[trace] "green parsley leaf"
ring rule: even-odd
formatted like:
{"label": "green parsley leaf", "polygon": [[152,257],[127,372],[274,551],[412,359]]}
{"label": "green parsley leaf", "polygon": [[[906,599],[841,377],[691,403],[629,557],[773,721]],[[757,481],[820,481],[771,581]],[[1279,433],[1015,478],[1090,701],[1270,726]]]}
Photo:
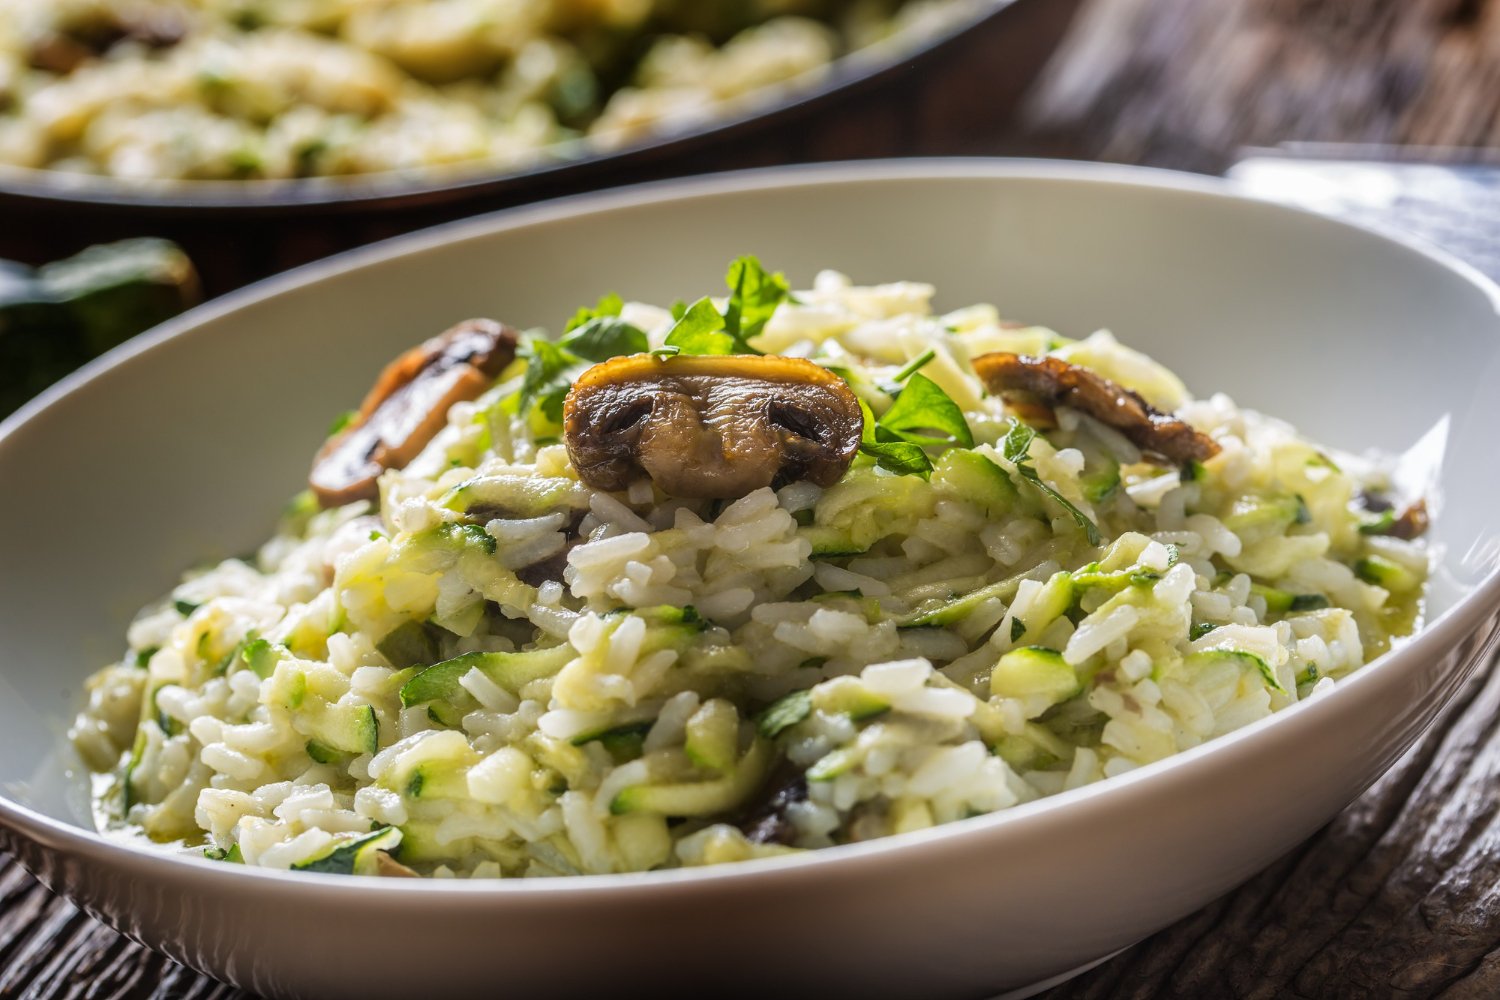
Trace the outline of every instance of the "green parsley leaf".
{"label": "green parsley leaf", "polygon": [[607,317],[618,317],[623,309],[623,302],[617,294],[610,293],[602,297],[593,308],[585,307],[579,309],[563,329],[565,335],[595,319]]}
{"label": "green parsley leaf", "polygon": [[677,321],[668,333],[664,342],[666,346],[677,347],[682,354],[719,355],[735,353],[735,338],[724,332],[724,319],[707,296],[693,303]]}
{"label": "green parsley leaf", "polygon": [[1021,476],[1064,508],[1085,533],[1090,545],[1097,546],[1101,543],[1101,535],[1096,524],[1050,485],[1043,481],[1029,460],[1029,448],[1037,433],[1033,429],[1018,421],[1014,421],[1002,444],[1002,452],[1007,460],[1011,462]]}
{"label": "green parsley leaf", "polygon": [[860,451],[874,458],[878,466],[899,475],[918,475],[927,480],[933,469],[933,464],[921,446],[905,442],[876,442],[861,445]]}
{"label": "green parsley leaf", "polygon": [[1035,431],[1026,424],[1014,420],[1002,443],[1002,453],[1006,459],[1014,464],[1019,464],[1029,461],[1029,448],[1035,437]]}
{"label": "green parsley leaf", "polygon": [[[958,404],[937,384],[921,374],[912,374],[893,404],[877,422],[877,438],[894,439],[920,445],[955,445],[971,449],[974,443],[971,431]],[[920,431],[936,431],[940,436],[916,433]]]}
{"label": "green parsley leaf", "polygon": [[860,406],[865,419],[860,451],[876,460],[879,467],[899,475],[920,475],[925,479],[929,477],[933,467],[931,460],[919,445],[901,441],[881,441],[876,438],[876,422],[867,403],[860,399]]}
{"label": "green parsley leaf", "polygon": [[527,366],[518,395],[518,411],[523,414],[529,413],[532,407],[546,397],[549,418],[561,416],[561,402],[572,382],[571,370],[582,362],[575,355],[543,337],[534,336],[527,339],[518,353],[527,360]]}
{"label": "green parsley leaf", "polygon": [[733,261],[725,278],[731,293],[724,315],[724,330],[736,340],[741,353],[751,353],[748,341],[759,335],[777,308],[791,294],[783,274],[766,272],[758,260],[752,256],[743,256]]}
{"label": "green parsley leaf", "polygon": [[642,353],[648,350],[649,342],[646,334],[636,327],[614,316],[598,316],[587,321],[564,336],[559,342],[559,346],[577,357],[597,362],[605,361],[618,356]]}

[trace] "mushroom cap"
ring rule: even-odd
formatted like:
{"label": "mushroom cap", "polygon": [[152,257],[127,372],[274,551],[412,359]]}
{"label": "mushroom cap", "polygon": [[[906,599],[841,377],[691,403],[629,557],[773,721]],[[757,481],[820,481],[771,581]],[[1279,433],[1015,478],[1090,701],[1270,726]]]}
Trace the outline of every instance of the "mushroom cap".
{"label": "mushroom cap", "polygon": [[644,473],[668,495],[692,498],[736,499],[756,489],[803,479],[825,487],[839,481],[858,450],[864,419],[857,399],[841,378],[809,360],[766,355],[679,356],[667,359],[641,354],[608,360],[589,369],[574,384],[564,404],[565,441],[574,466],[583,482],[597,489],[621,491]]}
{"label": "mushroom cap", "polygon": [[358,413],[341,432],[327,440],[315,458],[308,482],[325,509],[378,495],[377,479],[383,471],[406,466],[444,426],[449,408],[456,402],[477,398],[514,358],[517,336],[516,330],[494,320],[473,318],[406,352],[387,365],[362,403]]}

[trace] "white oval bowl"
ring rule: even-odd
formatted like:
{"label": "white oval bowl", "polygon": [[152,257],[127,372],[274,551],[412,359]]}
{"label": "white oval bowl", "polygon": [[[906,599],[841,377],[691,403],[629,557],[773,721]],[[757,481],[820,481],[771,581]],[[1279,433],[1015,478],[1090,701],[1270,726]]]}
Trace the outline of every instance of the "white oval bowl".
{"label": "white oval bowl", "polygon": [[[1492,431],[1500,425],[1500,291],[1460,264],[1372,232],[1236,196],[1217,182],[1157,172],[1038,163],[915,162],[770,170],[606,193],[491,216],[400,239],[291,273],[195,311],[95,363],[0,426],[0,783],[0,842],[46,883],[128,934],[193,967],[268,996],[389,997],[617,992],[961,997],[1027,987],[1122,948],[1209,902],[1308,836],[1377,778],[1414,740],[1494,641],[1500,604]],[[1338,448],[1402,450],[1442,424],[1431,624],[1413,641],[1314,699],[1180,756],[1083,789],[935,830],[782,859],[700,870],[521,882],[433,883],[284,874],[163,855],[106,841],[90,831],[84,785],[68,768],[63,733],[88,673],[117,655],[132,611],[168,590],[186,565],[254,548],[302,477],[327,423],[396,351],[468,315],[493,315],[520,326],[555,324],[603,291],[659,302],[717,287],[728,259],[749,251],[803,284],[821,267],[839,268],[863,283],[912,278],[936,283],[942,307],[993,301],[1005,312],[1081,336],[1103,325],[1177,370],[1200,395],[1222,390]]]}

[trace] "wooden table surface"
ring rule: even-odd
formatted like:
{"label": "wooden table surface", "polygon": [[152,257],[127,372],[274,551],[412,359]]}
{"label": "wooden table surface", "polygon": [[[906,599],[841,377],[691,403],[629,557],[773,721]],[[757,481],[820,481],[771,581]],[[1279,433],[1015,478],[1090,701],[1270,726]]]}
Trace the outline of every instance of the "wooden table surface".
{"label": "wooden table surface", "polygon": [[[1012,131],[967,140],[966,147],[994,152],[1083,157],[1219,172],[1239,149],[1288,141],[1357,142],[1500,148],[1500,0],[1090,0]],[[1413,750],[1371,790],[1313,838],[1240,889],[1046,996],[1054,1000],[1116,996],[1500,998],[1500,671],[1472,683]],[[0,857],[0,998],[247,998],[126,940],[49,893]]]}

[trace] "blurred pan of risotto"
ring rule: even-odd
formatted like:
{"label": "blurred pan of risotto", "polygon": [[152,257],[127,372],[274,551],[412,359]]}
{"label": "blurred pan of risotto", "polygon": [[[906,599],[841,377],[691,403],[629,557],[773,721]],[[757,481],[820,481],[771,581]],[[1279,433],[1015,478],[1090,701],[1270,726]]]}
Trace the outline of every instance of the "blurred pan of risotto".
{"label": "blurred pan of risotto", "polygon": [[887,40],[914,39],[979,8],[976,0],[0,0],[0,164],[104,175],[125,179],[274,179],[452,168],[518,168],[567,151],[573,139],[607,148],[730,113],[737,103],[775,88],[811,84],[844,54]]}
{"label": "blurred pan of risotto", "polygon": [[745,257],[731,267],[728,294],[666,309],[609,297],[577,313],[560,340],[474,320],[400,358],[319,455],[312,484],[258,554],[197,571],[133,623],[123,659],[94,676],[73,739],[95,769],[102,828],[246,865],[363,874],[506,877],[622,872],[750,859],[901,833],[1001,810],[1153,763],[1323,692],[1416,627],[1428,564],[1423,499],[1394,495],[1383,460],[1334,453],[1219,394],[1195,399],[1172,371],[1101,332],[1075,342],[1045,328],[1005,323],[988,304],[935,315],[932,286],[909,281],[865,288],[827,271],[801,292]]}

